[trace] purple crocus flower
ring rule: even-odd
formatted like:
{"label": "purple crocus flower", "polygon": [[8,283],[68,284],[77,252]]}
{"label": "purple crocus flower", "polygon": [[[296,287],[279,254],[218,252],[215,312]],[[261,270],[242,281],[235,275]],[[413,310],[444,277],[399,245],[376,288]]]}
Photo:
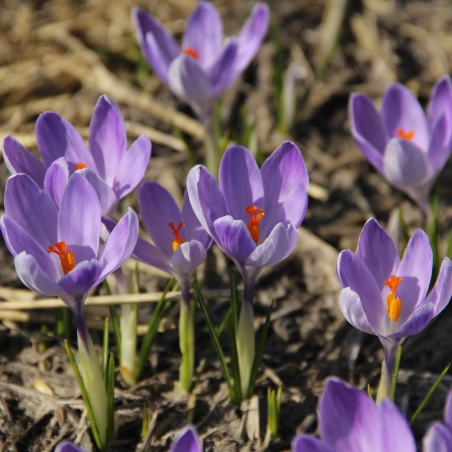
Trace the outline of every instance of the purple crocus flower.
{"label": "purple crocus flower", "polygon": [[221,19],[213,5],[206,1],[200,1],[189,17],[182,41],[182,49],[171,35],[154,16],[136,8],[131,11],[138,41],[145,57],[156,73],[173,92],[191,105],[194,110],[203,122],[211,115],[214,101],[237,77],[248,65],[257,52],[266,33],[269,19],[269,10],[267,5],[261,3],[257,4],[238,37],[228,37],[223,44],[223,29]]}
{"label": "purple crocus flower", "polygon": [[117,104],[104,94],[99,99],[95,108],[91,122],[88,148],[79,134],[71,124],[56,113],[46,112],[40,115],[36,124],[36,134],[38,146],[43,162],[36,158],[11,136],[4,137],[3,146],[3,153],[6,165],[12,174],[21,173],[27,174],[42,188],[51,183],[51,177],[46,175],[46,170],[58,159],[64,157],[67,162],[67,169],[60,169],[55,177],[67,179],[76,170],[87,168],[85,177],[89,180],[97,179],[97,193],[101,192],[101,210],[103,214],[111,215],[116,207],[118,201],[132,191],[142,179],[151,156],[151,144],[147,136],[140,136],[126,152],[127,143],[124,120]]}
{"label": "purple crocus flower", "polygon": [[85,450],[80,448],[76,446],[72,443],[68,441],[62,441],[56,446],[55,451],[56,452],[86,452]]}
{"label": "purple crocus flower", "polygon": [[245,284],[245,302],[252,304],[256,277],[263,267],[274,265],[284,259],[293,251],[298,239],[298,229],[306,213],[308,198],[307,194],[308,180],[307,170],[300,152],[296,145],[290,142],[284,142],[264,163],[260,171],[252,154],[244,147],[236,145],[229,146],[222,159],[220,166],[220,186],[204,166],[198,165],[190,171],[187,181],[187,188],[193,209],[201,224],[222,250],[234,261],[241,273]]}
{"label": "purple crocus flower", "polygon": [[339,379],[332,378],[327,381],[325,389],[318,403],[320,440],[310,435],[301,434],[294,438],[292,445],[292,452],[416,452],[416,447],[413,435],[407,421],[404,416],[392,401],[384,400],[379,406],[363,392],[351,387]]}
{"label": "purple crocus flower", "polygon": [[350,97],[349,110],[353,136],[360,149],[373,166],[388,179],[390,183],[410,196],[419,205],[425,217],[428,212],[428,197],[435,179],[444,166],[451,152],[452,140],[452,85],[450,77],[446,76],[436,83],[427,111],[426,117],[418,101],[409,90],[399,83],[392,84],[384,93],[382,111],[378,113],[369,97],[360,93],[355,93]]}
{"label": "purple crocus flower", "polygon": [[69,180],[58,210],[46,191],[41,190],[29,175],[19,174],[8,178],[5,191],[5,213],[0,220],[0,225],[6,245],[14,257],[16,270],[23,283],[33,291],[46,295],[60,297],[74,313],[82,340],[87,340],[88,334],[83,314],[83,304],[89,291],[125,262],[129,258],[136,243],[138,232],[138,220],[136,214],[131,210],[120,220],[101,249],[99,251],[99,240],[101,225],[101,218],[99,200],[93,187],[80,174],[74,174]]}
{"label": "purple crocus flower", "polygon": [[437,422],[432,424],[423,439],[423,452],[452,452],[452,389],[448,394],[444,411],[444,419],[445,423]]}
{"label": "purple crocus flower", "polygon": [[432,273],[432,252],[427,235],[420,229],[416,230],[409,241],[401,262],[396,245],[385,230],[381,228],[375,219],[370,219],[365,225],[360,235],[358,247],[356,254],[349,250],[342,251],[338,257],[337,274],[343,288],[339,301],[341,310],[348,321],[357,328],[367,333],[377,335],[383,344],[385,351],[385,358],[383,372],[387,372],[387,387],[389,391],[393,364],[396,350],[405,338],[423,330],[434,316],[438,315],[449,302],[452,294],[452,264],[449,258],[444,259],[435,285],[427,297]]}
{"label": "purple crocus flower", "polygon": [[193,426],[187,426],[179,432],[171,445],[170,452],[202,452],[202,442],[200,439],[195,427]]}

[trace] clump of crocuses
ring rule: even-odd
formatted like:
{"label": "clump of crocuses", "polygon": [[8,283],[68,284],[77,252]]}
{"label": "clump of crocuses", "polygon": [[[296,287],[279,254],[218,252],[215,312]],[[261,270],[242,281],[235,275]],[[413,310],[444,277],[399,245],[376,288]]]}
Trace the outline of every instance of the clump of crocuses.
{"label": "clump of crocuses", "polygon": [[385,356],[382,371],[382,377],[377,399],[391,398],[392,378],[392,370],[397,349],[404,339],[422,331],[434,316],[438,315],[447,305],[452,295],[452,264],[449,258],[444,259],[435,285],[427,297],[432,274],[433,255],[427,235],[420,229],[416,230],[409,241],[402,260],[400,260],[396,245],[385,230],[379,226],[375,219],[369,219],[360,235],[357,251],[345,250],[340,253],[337,263],[337,273],[343,289],[340,296],[340,308],[347,320],[355,327],[367,333],[377,335],[384,346]]}
{"label": "clump of crocuses", "polygon": [[245,147],[234,145],[228,148],[220,163],[219,186],[215,179],[204,166],[198,165],[190,171],[187,181],[187,188],[193,209],[201,224],[217,244],[234,262],[242,275],[244,283],[244,301],[238,327],[237,340],[242,388],[243,395],[247,395],[250,375],[255,352],[253,313],[254,288],[257,276],[263,267],[274,265],[286,258],[294,249],[298,240],[298,229],[305,215],[308,201],[307,190],[309,181],[305,165],[298,147],[291,142],[285,142],[266,160],[260,169],[251,153]]}
{"label": "clump of crocuses", "polygon": [[385,89],[381,113],[377,112],[370,98],[362,93],[354,93],[350,98],[349,109],[353,137],[360,149],[373,166],[387,178],[390,183],[410,196],[419,206],[426,218],[429,207],[429,195],[435,179],[444,166],[450,154],[452,145],[452,84],[450,78],[446,76],[436,83],[425,115],[419,102],[409,90],[398,82]]}

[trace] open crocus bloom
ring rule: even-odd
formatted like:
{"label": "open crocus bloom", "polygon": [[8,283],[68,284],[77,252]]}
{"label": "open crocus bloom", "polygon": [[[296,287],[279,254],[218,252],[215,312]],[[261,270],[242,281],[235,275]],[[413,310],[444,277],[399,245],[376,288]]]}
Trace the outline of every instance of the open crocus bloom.
{"label": "open crocus bloom", "polygon": [[350,97],[349,110],[353,137],[363,153],[373,166],[387,178],[390,183],[410,196],[419,205],[425,216],[428,210],[428,197],[435,178],[444,166],[450,154],[452,143],[452,83],[447,75],[435,84],[426,117],[418,101],[408,89],[398,83],[392,85],[384,92],[382,110],[379,114],[369,97],[360,93],[355,93]]}
{"label": "open crocus bloom", "polygon": [[452,391],[449,391],[444,411],[444,424],[440,422],[436,422],[432,424],[423,439],[423,452],[452,452]]}
{"label": "open crocus bloom", "polygon": [[337,273],[343,289],[340,296],[340,308],[347,320],[355,327],[367,333],[378,335],[385,349],[385,361],[388,372],[392,376],[392,368],[396,350],[404,338],[416,334],[425,328],[432,318],[440,313],[449,302],[452,294],[452,264],[449,258],[444,259],[435,285],[427,297],[427,292],[430,284],[432,269],[432,252],[427,235],[420,229],[416,230],[408,243],[407,248],[401,261],[395,244],[386,231],[380,227],[375,219],[370,219],[365,225],[360,235],[358,247],[356,254],[349,250],[342,251],[338,257]]}
{"label": "open crocus bloom", "polygon": [[55,451],[56,452],[86,452],[85,450],[80,448],[76,446],[72,443],[68,441],[62,441],[56,446]]}
{"label": "open crocus bloom", "polygon": [[[36,158],[11,136],[7,136],[3,142],[3,153],[6,165],[12,174],[21,173],[28,174],[42,189],[51,183],[52,177],[66,178],[77,170],[87,169],[85,177],[90,181],[96,179],[97,193],[102,192],[101,203],[102,214],[112,215],[118,201],[129,193],[136,187],[143,177],[151,156],[151,144],[147,136],[140,136],[127,151],[127,143],[124,120],[117,104],[105,95],[99,98],[93,114],[90,127],[89,149],[85,144],[81,136],[71,124],[56,113],[46,112],[40,115],[36,124],[36,134],[38,146],[43,162]],[[67,169],[57,168],[57,174],[45,175],[55,160],[65,157]]]}
{"label": "open crocus bloom", "polygon": [[187,188],[193,209],[201,224],[222,250],[234,261],[241,273],[245,283],[245,301],[252,304],[255,280],[262,267],[274,265],[284,259],[293,251],[298,239],[297,229],[301,223],[306,213],[308,198],[307,194],[308,176],[302,156],[296,145],[290,142],[285,142],[266,160],[260,170],[253,156],[246,148],[236,145],[229,147],[223,156],[220,166],[220,186],[204,166],[198,165],[190,171],[187,181]]}
{"label": "open crocus bloom", "polygon": [[136,214],[131,210],[120,220],[103,246],[99,249],[101,218],[99,200],[92,186],[85,178],[78,174],[71,176],[62,197],[59,211],[45,190],[41,190],[38,186],[27,174],[17,174],[8,179],[5,191],[5,208],[6,214],[1,217],[0,225],[6,245],[15,258],[15,265],[18,275],[24,284],[32,290],[41,294],[60,297],[74,313],[81,339],[88,342],[88,334],[83,314],[83,304],[89,291],[125,262],[130,257],[138,236],[138,220]]}
{"label": "open crocus bloom", "polygon": [[392,401],[384,400],[380,405],[376,405],[367,395],[360,391],[351,387],[339,379],[330,378],[318,403],[320,440],[312,436],[303,434],[295,437],[292,446],[292,452],[416,452],[416,447],[414,438],[407,421],[403,415]]}
{"label": "open crocus bloom", "polygon": [[223,29],[221,19],[213,5],[206,1],[200,1],[188,19],[181,48],[170,34],[154,16],[136,8],[131,12],[139,44],[147,61],[161,79],[177,95],[190,104],[201,120],[205,121],[211,114],[214,100],[227,88],[248,65],[257,52],[266,33],[268,25],[269,13],[267,5],[261,3],[257,4],[238,37],[230,37],[223,42]]}
{"label": "open crocus bloom", "polygon": [[176,437],[171,445],[170,452],[202,452],[202,443],[194,426],[188,426],[181,430]]}

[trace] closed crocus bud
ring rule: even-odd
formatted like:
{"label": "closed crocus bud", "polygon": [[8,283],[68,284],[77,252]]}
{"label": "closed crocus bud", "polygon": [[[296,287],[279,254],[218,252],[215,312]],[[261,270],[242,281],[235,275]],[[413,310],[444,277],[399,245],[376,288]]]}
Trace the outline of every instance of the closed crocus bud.
{"label": "closed crocus bud", "polygon": [[353,136],[357,144],[370,163],[387,178],[390,183],[410,196],[419,205],[425,217],[428,212],[428,198],[435,179],[444,166],[450,154],[452,145],[452,83],[447,75],[436,83],[425,115],[419,102],[408,89],[399,83],[395,83],[385,90],[382,109],[379,113],[370,98],[362,93],[355,93],[350,97],[349,110]]}

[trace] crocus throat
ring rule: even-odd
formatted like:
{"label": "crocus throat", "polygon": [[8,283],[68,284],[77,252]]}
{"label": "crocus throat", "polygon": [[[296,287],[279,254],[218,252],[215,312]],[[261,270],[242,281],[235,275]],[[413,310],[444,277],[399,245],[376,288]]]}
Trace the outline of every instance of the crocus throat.
{"label": "crocus throat", "polygon": [[183,223],[181,222],[180,221],[176,229],[174,225],[174,224],[175,223],[171,222],[167,224],[171,229],[173,233],[175,238],[172,240],[172,244],[173,252],[175,252],[181,244],[183,244],[185,241],[179,234],[182,227],[183,227]]}
{"label": "crocus throat", "polygon": [[253,240],[257,245],[259,241],[259,223],[265,214],[263,210],[260,207],[248,205],[245,209],[248,214],[249,214],[251,218],[248,223],[247,227]]}
{"label": "crocus throat", "polygon": [[400,299],[396,295],[396,289],[404,279],[393,275],[391,275],[389,280],[386,280],[384,284],[391,289],[391,293],[387,297],[387,309],[390,320],[394,322],[398,321],[400,316],[402,307],[402,303]]}
{"label": "crocus throat", "polygon": [[70,271],[75,267],[75,259],[73,254],[71,250],[67,249],[67,245],[63,240],[62,242],[58,242],[48,247],[48,251],[49,253],[53,252],[59,256],[61,264],[64,274],[66,274]]}
{"label": "crocus throat", "polygon": [[414,132],[413,130],[405,132],[405,128],[401,128],[396,131],[397,136],[403,139],[410,141],[414,138],[415,134],[415,130]]}
{"label": "crocus throat", "polygon": [[190,46],[187,46],[183,51],[186,55],[191,57],[195,59],[198,59],[199,57],[199,51]]}
{"label": "crocus throat", "polygon": [[76,170],[80,170],[88,167],[84,164],[85,163],[79,162],[75,164],[75,168]]}

